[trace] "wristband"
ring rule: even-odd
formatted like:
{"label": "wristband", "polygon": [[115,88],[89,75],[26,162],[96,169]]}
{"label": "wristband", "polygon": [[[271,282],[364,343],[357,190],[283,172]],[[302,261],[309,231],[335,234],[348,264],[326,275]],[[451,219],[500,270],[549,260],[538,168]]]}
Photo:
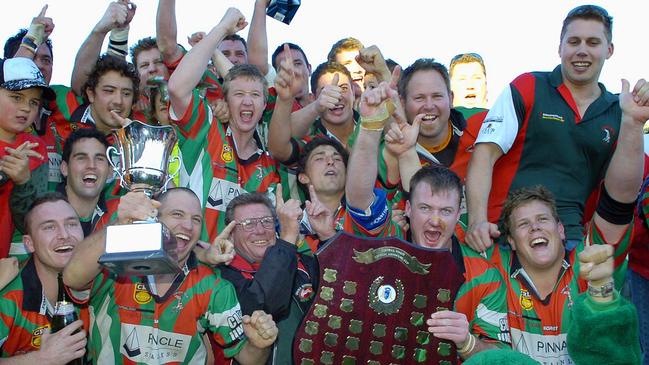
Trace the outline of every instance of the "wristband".
{"label": "wristband", "polygon": [[476,337],[469,333],[469,337],[467,341],[462,347],[457,350],[460,355],[465,355],[473,351],[475,348],[477,342]]}
{"label": "wristband", "polygon": [[635,207],[635,201],[628,203],[619,202],[609,195],[604,184],[602,187],[596,211],[600,217],[613,224],[619,225],[628,224],[632,221]]}
{"label": "wristband", "polygon": [[21,42],[20,46],[25,48],[31,52],[35,55],[37,51],[38,46],[32,38],[27,36],[24,36]]}
{"label": "wristband", "polygon": [[113,29],[110,33],[108,46],[107,53],[121,58],[126,58],[128,51],[128,45],[129,25],[123,28],[117,28]]}
{"label": "wristband", "polygon": [[362,128],[368,130],[377,131],[382,130],[386,122],[390,117],[395,108],[394,104],[389,98],[386,102],[382,103],[379,107],[379,112],[375,115],[369,117],[365,117],[361,116],[360,124]]}
{"label": "wristband", "polygon": [[31,23],[28,31],[24,38],[31,38],[36,45],[36,48],[41,45],[44,41],[45,40],[44,33],[45,27],[43,24],[37,23]]}
{"label": "wristband", "polygon": [[588,285],[588,291],[590,296],[595,297],[605,298],[613,295],[614,287],[614,283],[612,280],[607,282],[602,285],[593,285],[589,280]]}

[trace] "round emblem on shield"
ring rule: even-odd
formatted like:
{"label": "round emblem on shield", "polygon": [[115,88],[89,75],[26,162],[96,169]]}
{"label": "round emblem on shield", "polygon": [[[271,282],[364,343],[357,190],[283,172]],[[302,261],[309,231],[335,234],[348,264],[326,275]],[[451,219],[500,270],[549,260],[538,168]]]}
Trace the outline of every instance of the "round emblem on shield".
{"label": "round emblem on shield", "polygon": [[368,293],[369,293],[369,306],[377,313],[387,315],[397,313],[402,305],[404,300],[404,288],[401,280],[397,279],[391,284],[384,283],[384,276],[376,277],[370,286]]}
{"label": "round emblem on shield", "polygon": [[381,285],[378,289],[376,294],[379,301],[385,304],[389,304],[393,302],[396,298],[396,290],[390,285],[385,284],[387,285]]}

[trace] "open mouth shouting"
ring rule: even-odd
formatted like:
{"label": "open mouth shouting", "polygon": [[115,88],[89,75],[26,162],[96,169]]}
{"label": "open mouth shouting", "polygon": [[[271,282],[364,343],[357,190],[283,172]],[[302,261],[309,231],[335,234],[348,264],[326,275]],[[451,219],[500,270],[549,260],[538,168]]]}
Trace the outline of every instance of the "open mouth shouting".
{"label": "open mouth shouting", "polygon": [[531,247],[534,249],[540,248],[544,248],[548,246],[549,242],[550,241],[546,238],[542,237],[540,237],[533,239],[531,242]]}
{"label": "open mouth shouting", "polygon": [[96,183],[98,178],[96,174],[89,173],[89,174],[84,175],[82,179],[84,185],[90,187],[94,187]]}

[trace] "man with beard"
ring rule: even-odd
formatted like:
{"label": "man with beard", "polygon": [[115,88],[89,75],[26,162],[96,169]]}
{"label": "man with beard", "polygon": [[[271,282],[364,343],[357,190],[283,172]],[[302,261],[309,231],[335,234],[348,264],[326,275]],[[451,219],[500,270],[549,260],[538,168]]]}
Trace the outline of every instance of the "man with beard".
{"label": "man with beard", "polygon": [[83,322],[78,319],[53,335],[48,335],[59,288],[57,278],[71,258],[74,249],[83,239],[83,233],[79,219],[74,209],[60,193],[48,193],[35,201],[25,217],[26,234],[24,236],[24,243],[32,254],[16,278],[0,291],[0,312],[2,316],[0,323],[0,349],[2,358],[9,358],[16,363],[34,364],[41,363],[65,364],[84,355],[86,342],[86,334],[82,327]]}
{"label": "man with beard", "polygon": [[[106,230],[102,230],[85,239],[64,271],[64,280],[70,287],[79,289],[90,288],[89,307],[92,312],[90,350],[91,358],[97,363],[147,362],[152,360],[185,363],[205,363],[208,351],[202,340],[203,333],[209,333],[227,357],[233,357],[243,364],[263,364],[277,335],[277,328],[271,317],[262,311],[256,311],[249,316],[243,316],[234,289],[230,283],[222,278],[219,271],[198,262],[192,251],[198,240],[203,222],[202,209],[198,198],[190,189],[173,187],[158,197],[158,201],[151,200],[143,192],[131,192],[122,197],[118,211],[118,224],[129,224],[157,215],[160,222],[167,226],[177,242],[177,259],[182,271],[177,274],[166,274],[144,277],[112,275],[96,262],[105,251]],[[134,335],[140,340],[134,341]]]}

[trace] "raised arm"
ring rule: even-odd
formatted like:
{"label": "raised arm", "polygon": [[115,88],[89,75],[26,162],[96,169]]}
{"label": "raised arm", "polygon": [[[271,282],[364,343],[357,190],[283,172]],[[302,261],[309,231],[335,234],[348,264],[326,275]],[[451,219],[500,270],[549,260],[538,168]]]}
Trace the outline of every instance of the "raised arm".
{"label": "raised arm", "polygon": [[[287,56],[281,63],[275,81],[275,88],[277,92],[277,98],[269,126],[268,147],[269,151],[277,161],[284,162],[290,159],[293,154],[294,147],[291,143],[291,130],[290,125],[292,105],[300,88],[303,83],[302,79],[303,75],[295,69],[289,48],[287,44],[284,44],[284,51]],[[338,76],[334,76],[335,82],[338,82]]]}
{"label": "raised arm", "polygon": [[362,93],[360,105],[361,127],[350,157],[347,170],[346,191],[346,197],[348,205],[357,209],[365,210],[372,204],[374,197],[373,189],[377,177],[378,167],[378,147],[385,123],[390,117],[388,103],[397,98],[397,93],[386,83],[382,83],[379,87]]}
{"label": "raised arm", "polygon": [[248,58],[248,63],[258,67],[262,74],[265,75],[269,72],[268,61],[268,46],[266,24],[266,10],[269,0],[256,0],[247,40]]}
{"label": "raised arm", "polygon": [[[102,267],[97,262],[100,256],[105,252],[106,230],[102,230],[94,233],[83,240],[75,249],[73,256],[65,268],[63,273],[65,284],[73,289],[78,290],[87,289],[95,277],[100,273]],[[118,210],[118,224],[131,224],[133,221],[144,220],[151,217],[151,212],[160,207],[160,203],[150,199],[143,193],[138,193],[130,192],[120,198]]]}
{"label": "raised arm", "polygon": [[123,0],[118,0],[110,3],[102,17],[92,30],[81,46],[76,56],[71,78],[71,86],[76,95],[83,95],[83,87],[96,62],[99,57],[104,40],[107,34],[115,29],[123,29],[127,27],[134,15],[135,9],[129,1]]}
{"label": "raised arm", "polygon": [[24,36],[20,46],[17,51],[14,57],[22,57],[34,59],[36,55],[37,49],[41,44],[45,43],[55,27],[52,19],[45,16],[48,6],[46,4],[40,11],[39,15],[32,19],[28,32]]}
{"label": "raised arm", "polygon": [[186,54],[170,78],[169,83],[169,92],[171,105],[175,115],[179,117],[184,114],[191,101],[192,92],[201,79],[205,69],[217,46],[226,35],[233,34],[242,29],[247,25],[245,18],[237,8],[229,8],[219,23],[197,44]]}
{"label": "raised arm", "polygon": [[172,64],[182,57],[183,52],[177,42],[177,25],[175,8],[176,2],[175,0],[159,0],[157,11],[156,24],[156,43],[165,63]]}
{"label": "raised arm", "polygon": [[606,172],[604,185],[608,198],[603,191],[595,214],[593,218],[607,242],[617,242],[625,232],[633,214],[634,203],[642,183],[644,158],[643,139],[643,125],[649,118],[649,84],[644,80],[638,81],[632,91],[627,80],[622,80],[622,91],[619,96],[622,115],[616,148]]}

